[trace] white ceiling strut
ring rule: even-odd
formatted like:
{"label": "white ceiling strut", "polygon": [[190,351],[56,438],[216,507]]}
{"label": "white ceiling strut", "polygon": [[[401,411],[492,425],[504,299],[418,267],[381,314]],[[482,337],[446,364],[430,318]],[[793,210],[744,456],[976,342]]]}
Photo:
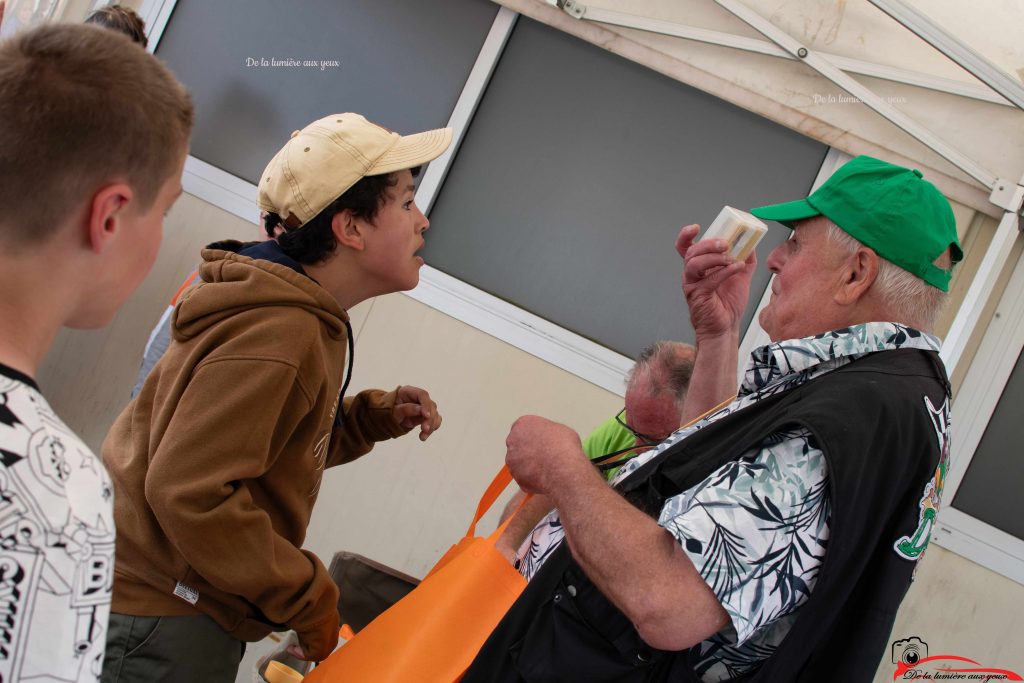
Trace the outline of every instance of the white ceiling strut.
{"label": "white ceiling strut", "polygon": [[[1009,184],[951,146],[843,71],[830,56],[809,49],[738,0],[714,0],[721,6],[764,35],[787,54],[805,63],[972,177],[992,192],[1000,184]],[[996,67],[943,31],[923,15],[906,11],[901,0],[871,0],[888,11],[899,12],[901,22],[933,44],[967,70],[1014,104],[1019,100],[1024,101],[1024,90]],[[747,38],[703,30],[662,21],[626,15],[590,7],[575,0],[546,0],[576,18],[643,29],[708,42],[725,39],[724,43],[743,49],[754,49],[765,54],[773,54]]]}
{"label": "white ceiling strut", "polygon": [[867,106],[890,121],[975,179],[990,190],[994,188],[997,180],[996,176],[965,155],[956,150],[871,90],[840,70],[819,53],[809,49],[738,0],[715,0],[715,2],[741,19],[837,85],[856,97]]}
{"label": "white ceiling strut", "polygon": [[923,14],[902,0],[868,0],[874,5],[937,49],[972,75],[1024,111],[1024,86]]}
{"label": "white ceiling strut", "polygon": [[[792,60],[800,60],[770,41],[606,9],[592,7],[570,0],[564,3],[563,9],[576,18],[721,46]],[[985,85],[959,81],[883,64],[826,53],[820,54],[845,72],[854,73],[1007,106],[1014,105]]]}

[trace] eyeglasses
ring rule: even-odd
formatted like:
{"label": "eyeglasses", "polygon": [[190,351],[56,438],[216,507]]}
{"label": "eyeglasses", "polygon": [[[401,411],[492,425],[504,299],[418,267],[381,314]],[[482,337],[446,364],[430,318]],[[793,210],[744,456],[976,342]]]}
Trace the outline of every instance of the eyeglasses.
{"label": "eyeglasses", "polygon": [[615,416],[615,420],[624,428],[632,434],[638,440],[644,445],[652,446],[661,443],[668,436],[656,437],[650,436],[637,431],[622,418],[626,408],[624,408]]}

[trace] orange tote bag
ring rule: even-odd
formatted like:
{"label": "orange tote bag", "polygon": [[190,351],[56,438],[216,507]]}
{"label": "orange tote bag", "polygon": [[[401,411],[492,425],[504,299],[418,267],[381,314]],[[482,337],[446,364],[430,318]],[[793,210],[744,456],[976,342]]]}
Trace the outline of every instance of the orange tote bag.
{"label": "orange tote bag", "polygon": [[303,679],[306,683],[447,683],[459,680],[495,627],[526,586],[526,581],[494,546],[514,514],[487,537],[474,537],[476,524],[512,480],[507,467],[503,467],[483,495],[466,536],[449,550],[415,589],[360,631]]}

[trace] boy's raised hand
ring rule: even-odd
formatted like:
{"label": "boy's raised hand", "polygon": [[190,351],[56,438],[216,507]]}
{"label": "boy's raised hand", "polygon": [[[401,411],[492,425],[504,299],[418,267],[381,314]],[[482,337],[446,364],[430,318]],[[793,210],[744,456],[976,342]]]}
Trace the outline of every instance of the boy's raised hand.
{"label": "boy's raised hand", "polygon": [[427,391],[418,387],[403,385],[398,388],[392,416],[402,427],[411,429],[418,425],[420,426],[419,439],[424,441],[441,426],[442,419],[437,410],[436,404],[430,397]]}

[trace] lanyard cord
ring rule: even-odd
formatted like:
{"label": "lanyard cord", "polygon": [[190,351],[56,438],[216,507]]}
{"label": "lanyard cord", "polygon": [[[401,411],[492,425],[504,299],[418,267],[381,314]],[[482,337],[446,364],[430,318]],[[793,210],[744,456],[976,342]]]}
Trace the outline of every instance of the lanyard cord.
{"label": "lanyard cord", "polygon": [[[658,444],[643,444],[617,450],[592,459],[593,464],[601,471],[605,472],[620,467],[649,449],[654,448]],[[680,427],[682,429],[689,427],[729,404],[736,399],[736,394],[727,399]],[[620,459],[610,460],[616,456],[627,453],[631,453]]]}
{"label": "lanyard cord", "polygon": [[338,397],[338,405],[335,416],[334,426],[338,427],[343,425],[344,417],[344,410],[343,399],[350,382],[352,374],[354,362],[354,344],[352,328],[348,320],[344,321],[346,327],[348,347],[348,363],[346,376]]}

